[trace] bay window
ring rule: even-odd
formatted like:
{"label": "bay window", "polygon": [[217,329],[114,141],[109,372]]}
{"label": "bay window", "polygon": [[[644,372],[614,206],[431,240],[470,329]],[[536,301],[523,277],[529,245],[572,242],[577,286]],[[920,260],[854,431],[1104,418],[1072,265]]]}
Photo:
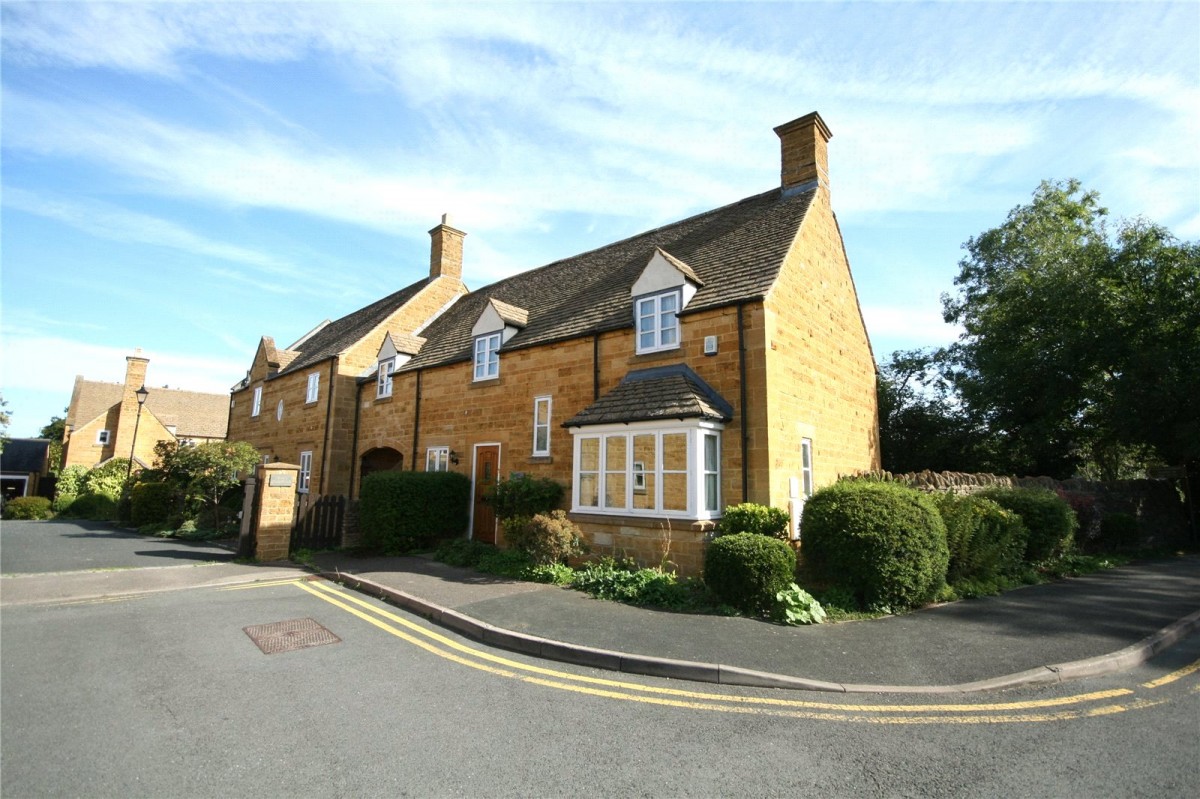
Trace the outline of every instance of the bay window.
{"label": "bay window", "polygon": [[720,515],[720,424],[700,420],[683,420],[674,423],[648,422],[575,428],[570,431],[575,438],[572,512],[640,516],[665,516],[693,519],[715,518]]}

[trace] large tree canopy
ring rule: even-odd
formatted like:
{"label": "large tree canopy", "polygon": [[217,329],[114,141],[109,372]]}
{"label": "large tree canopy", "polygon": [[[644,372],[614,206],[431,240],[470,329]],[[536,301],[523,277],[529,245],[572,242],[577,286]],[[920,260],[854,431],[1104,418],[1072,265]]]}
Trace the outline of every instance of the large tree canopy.
{"label": "large tree canopy", "polygon": [[1042,182],[1030,203],[1013,209],[1003,224],[966,241],[955,294],[943,296],[944,318],[965,328],[959,342],[942,354],[942,361],[968,415],[994,438],[999,467],[1012,472],[1068,477],[1085,460],[1098,465],[1103,476],[1114,477],[1123,458],[1131,452],[1149,451],[1168,464],[1181,465],[1200,459],[1200,246],[1177,241],[1167,230],[1143,220],[1123,221],[1111,233],[1097,194],[1083,191],[1077,180],[1064,183]]}

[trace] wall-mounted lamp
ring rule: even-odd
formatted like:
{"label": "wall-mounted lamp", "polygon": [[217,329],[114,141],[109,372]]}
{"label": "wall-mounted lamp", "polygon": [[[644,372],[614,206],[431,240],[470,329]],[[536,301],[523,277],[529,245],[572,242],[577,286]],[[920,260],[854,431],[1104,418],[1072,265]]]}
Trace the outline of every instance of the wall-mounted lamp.
{"label": "wall-mounted lamp", "polygon": [[457,452],[451,450],[448,455],[450,463],[457,466],[459,463],[459,456]]}

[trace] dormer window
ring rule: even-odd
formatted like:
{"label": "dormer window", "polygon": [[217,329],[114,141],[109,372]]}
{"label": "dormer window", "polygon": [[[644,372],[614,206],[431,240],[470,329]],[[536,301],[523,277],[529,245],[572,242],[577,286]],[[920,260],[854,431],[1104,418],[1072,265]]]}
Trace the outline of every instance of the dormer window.
{"label": "dormer window", "polygon": [[480,336],[475,339],[474,354],[474,380],[477,381],[495,378],[499,377],[499,357],[498,353],[501,343],[501,333],[497,332],[489,335]]}
{"label": "dormer window", "polygon": [[636,307],[637,353],[641,354],[679,348],[679,325],[677,314],[680,307],[680,292],[676,290],[637,299]]}
{"label": "dormer window", "polygon": [[631,289],[637,355],[680,348],[681,332],[678,316],[704,284],[689,265],[657,247]]}
{"label": "dormer window", "polygon": [[393,374],[395,367],[395,362],[393,358],[379,361],[377,380],[377,398],[391,397],[393,389]]}

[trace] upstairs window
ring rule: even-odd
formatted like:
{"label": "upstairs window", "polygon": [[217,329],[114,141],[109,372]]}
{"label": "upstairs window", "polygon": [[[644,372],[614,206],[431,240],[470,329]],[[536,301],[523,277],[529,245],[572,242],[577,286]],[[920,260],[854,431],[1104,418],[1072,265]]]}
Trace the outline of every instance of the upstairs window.
{"label": "upstairs window", "polygon": [[262,387],[259,386],[254,388],[252,407],[251,416],[256,417],[260,415],[262,402]]}
{"label": "upstairs window", "polygon": [[637,339],[636,353],[641,354],[679,348],[679,326],[677,315],[680,305],[680,293],[677,289],[667,292],[640,298],[635,301],[635,320]]}
{"label": "upstairs window", "polygon": [[388,359],[379,362],[377,382],[377,398],[391,397],[393,389],[393,374],[395,366],[394,360]]}
{"label": "upstairs window", "polygon": [[110,430],[99,430],[97,433],[96,443],[100,445],[106,445],[110,443]]}
{"label": "upstairs window", "polygon": [[319,395],[319,373],[312,373],[308,375],[305,402],[308,403],[316,402]]}
{"label": "upstairs window", "polygon": [[499,364],[498,353],[501,343],[501,333],[497,332],[489,335],[480,336],[475,339],[474,354],[474,380],[479,381],[499,377]]}
{"label": "upstairs window", "polygon": [[550,430],[551,408],[551,397],[547,396],[535,397],[534,406],[533,447],[532,456],[550,456]]}

